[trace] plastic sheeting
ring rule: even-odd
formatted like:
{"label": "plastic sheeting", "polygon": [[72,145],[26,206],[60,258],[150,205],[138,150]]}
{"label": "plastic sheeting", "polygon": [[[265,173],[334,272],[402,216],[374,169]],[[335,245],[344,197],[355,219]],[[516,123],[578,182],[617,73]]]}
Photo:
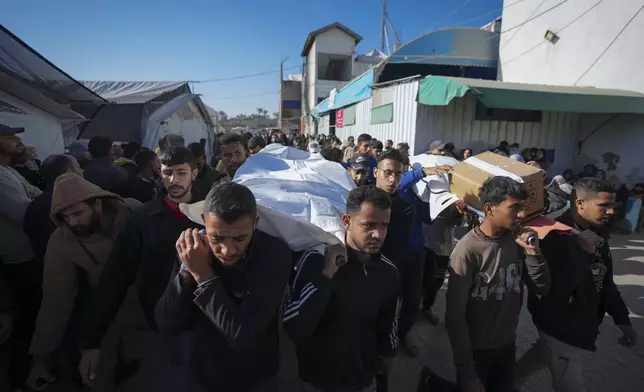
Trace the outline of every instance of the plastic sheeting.
{"label": "plastic sheeting", "polygon": [[[29,84],[34,88],[54,99],[60,103],[67,104],[83,102],[88,103],[103,104],[104,100],[62,71],[9,31],[0,24],[0,70],[10,75],[16,76]],[[21,97],[29,103],[36,104]],[[3,88],[7,86],[2,83]]]}
{"label": "plastic sheeting", "polygon": [[[444,210],[460,199],[455,195],[449,192],[450,186],[450,182],[447,174],[440,174],[442,175],[427,176],[417,183],[414,190],[421,200],[429,203],[430,217],[433,221]],[[422,154],[410,157],[410,163],[413,169],[420,167],[434,167],[444,165],[454,166],[459,161],[453,158],[427,154]]]}
{"label": "plastic sheeting", "polygon": [[161,123],[172,115],[191,100],[198,96],[194,94],[186,93],[172,99],[158,108],[148,117],[144,117],[141,125],[142,133],[141,138],[142,142],[142,146],[149,148],[153,150],[157,147],[159,139],[159,134]]}
{"label": "plastic sheeting", "polygon": [[[271,144],[254,156],[249,158],[237,171],[233,181],[248,186],[255,196],[260,207],[258,229],[285,240],[294,251],[322,247],[344,242],[345,229],[341,221],[346,209],[346,200],[351,189],[355,189],[355,184],[341,165],[331,161],[311,159],[307,152],[275,144]],[[182,204],[180,208],[193,221],[203,224],[201,217],[203,202],[189,205]]]}
{"label": "plastic sheeting", "polygon": [[332,233],[340,238],[344,238],[344,228],[341,218],[346,209],[346,201],[350,190],[355,188],[355,184],[343,166],[337,163],[325,160],[311,159],[310,153],[272,143],[259,153],[248,159],[237,171],[233,181],[247,186],[252,190],[259,204],[284,212],[295,218],[309,222],[327,232]]}
{"label": "plastic sheeting", "polygon": [[147,103],[160,97],[165,94],[172,93],[178,94],[191,92],[186,81],[80,81],[83,85],[110,102],[125,104]]}

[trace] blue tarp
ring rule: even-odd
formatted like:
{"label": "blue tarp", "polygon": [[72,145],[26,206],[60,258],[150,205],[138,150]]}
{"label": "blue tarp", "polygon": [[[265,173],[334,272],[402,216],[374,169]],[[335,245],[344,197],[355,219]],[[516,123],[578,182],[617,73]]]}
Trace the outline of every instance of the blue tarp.
{"label": "blue tarp", "polygon": [[337,109],[362,101],[371,97],[372,93],[372,87],[374,83],[374,69],[372,69],[352,81],[336,93],[334,103],[332,107],[329,107],[329,98],[327,98],[314,108],[311,114],[315,117],[319,117],[320,115],[329,111]]}

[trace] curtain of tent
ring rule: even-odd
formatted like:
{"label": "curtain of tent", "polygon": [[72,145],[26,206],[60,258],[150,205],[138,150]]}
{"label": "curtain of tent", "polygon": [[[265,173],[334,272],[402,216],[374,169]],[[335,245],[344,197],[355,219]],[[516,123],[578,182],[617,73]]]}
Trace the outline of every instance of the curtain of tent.
{"label": "curtain of tent", "polygon": [[157,147],[159,139],[159,134],[161,123],[165,120],[170,117],[178,110],[195,97],[197,97],[197,94],[185,93],[174,98],[161,106],[149,116],[144,116],[142,123],[142,133],[141,138],[142,142],[142,146],[149,148],[153,150]]}

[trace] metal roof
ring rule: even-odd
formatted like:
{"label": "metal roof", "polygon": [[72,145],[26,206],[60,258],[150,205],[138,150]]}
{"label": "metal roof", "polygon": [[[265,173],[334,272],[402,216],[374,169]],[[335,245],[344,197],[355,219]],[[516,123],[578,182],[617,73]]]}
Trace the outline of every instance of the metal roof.
{"label": "metal roof", "polygon": [[333,29],[336,28],[341,30],[354,38],[357,44],[364,38],[355,32],[344,25],[338,22],[333,23],[325,26],[309,33],[305,42],[301,55],[302,57],[306,57],[314,41],[316,36]]}
{"label": "metal roof", "polygon": [[463,97],[469,92],[487,107],[526,110],[537,110],[557,112],[588,113],[625,113],[644,114],[644,94],[627,90],[605,89],[590,87],[582,87],[560,86],[513,83],[489,80],[436,76],[428,76],[421,80],[418,95],[418,103],[433,106],[447,106],[454,98]]}
{"label": "metal roof", "polygon": [[496,69],[498,62],[498,51],[500,34],[470,27],[454,27],[433,31],[421,36],[403,45],[387,58],[386,64],[433,64],[488,67]]}

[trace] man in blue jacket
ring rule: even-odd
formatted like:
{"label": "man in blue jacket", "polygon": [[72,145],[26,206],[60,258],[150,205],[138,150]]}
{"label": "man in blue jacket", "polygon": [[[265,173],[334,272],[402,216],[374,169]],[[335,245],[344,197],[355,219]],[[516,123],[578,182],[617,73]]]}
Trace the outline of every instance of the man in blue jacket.
{"label": "man in blue jacket", "polygon": [[407,247],[401,263],[405,265],[404,275],[401,271],[403,299],[403,305],[401,310],[399,332],[402,347],[408,355],[415,357],[418,353],[418,348],[407,336],[416,318],[420,303],[422,292],[422,270],[424,262],[424,237],[422,223],[430,224],[429,205],[417,196],[413,188],[418,182],[426,176],[450,172],[451,166],[425,167],[418,167],[404,174],[398,187],[398,193],[402,199],[413,206],[416,212],[413,219]]}

